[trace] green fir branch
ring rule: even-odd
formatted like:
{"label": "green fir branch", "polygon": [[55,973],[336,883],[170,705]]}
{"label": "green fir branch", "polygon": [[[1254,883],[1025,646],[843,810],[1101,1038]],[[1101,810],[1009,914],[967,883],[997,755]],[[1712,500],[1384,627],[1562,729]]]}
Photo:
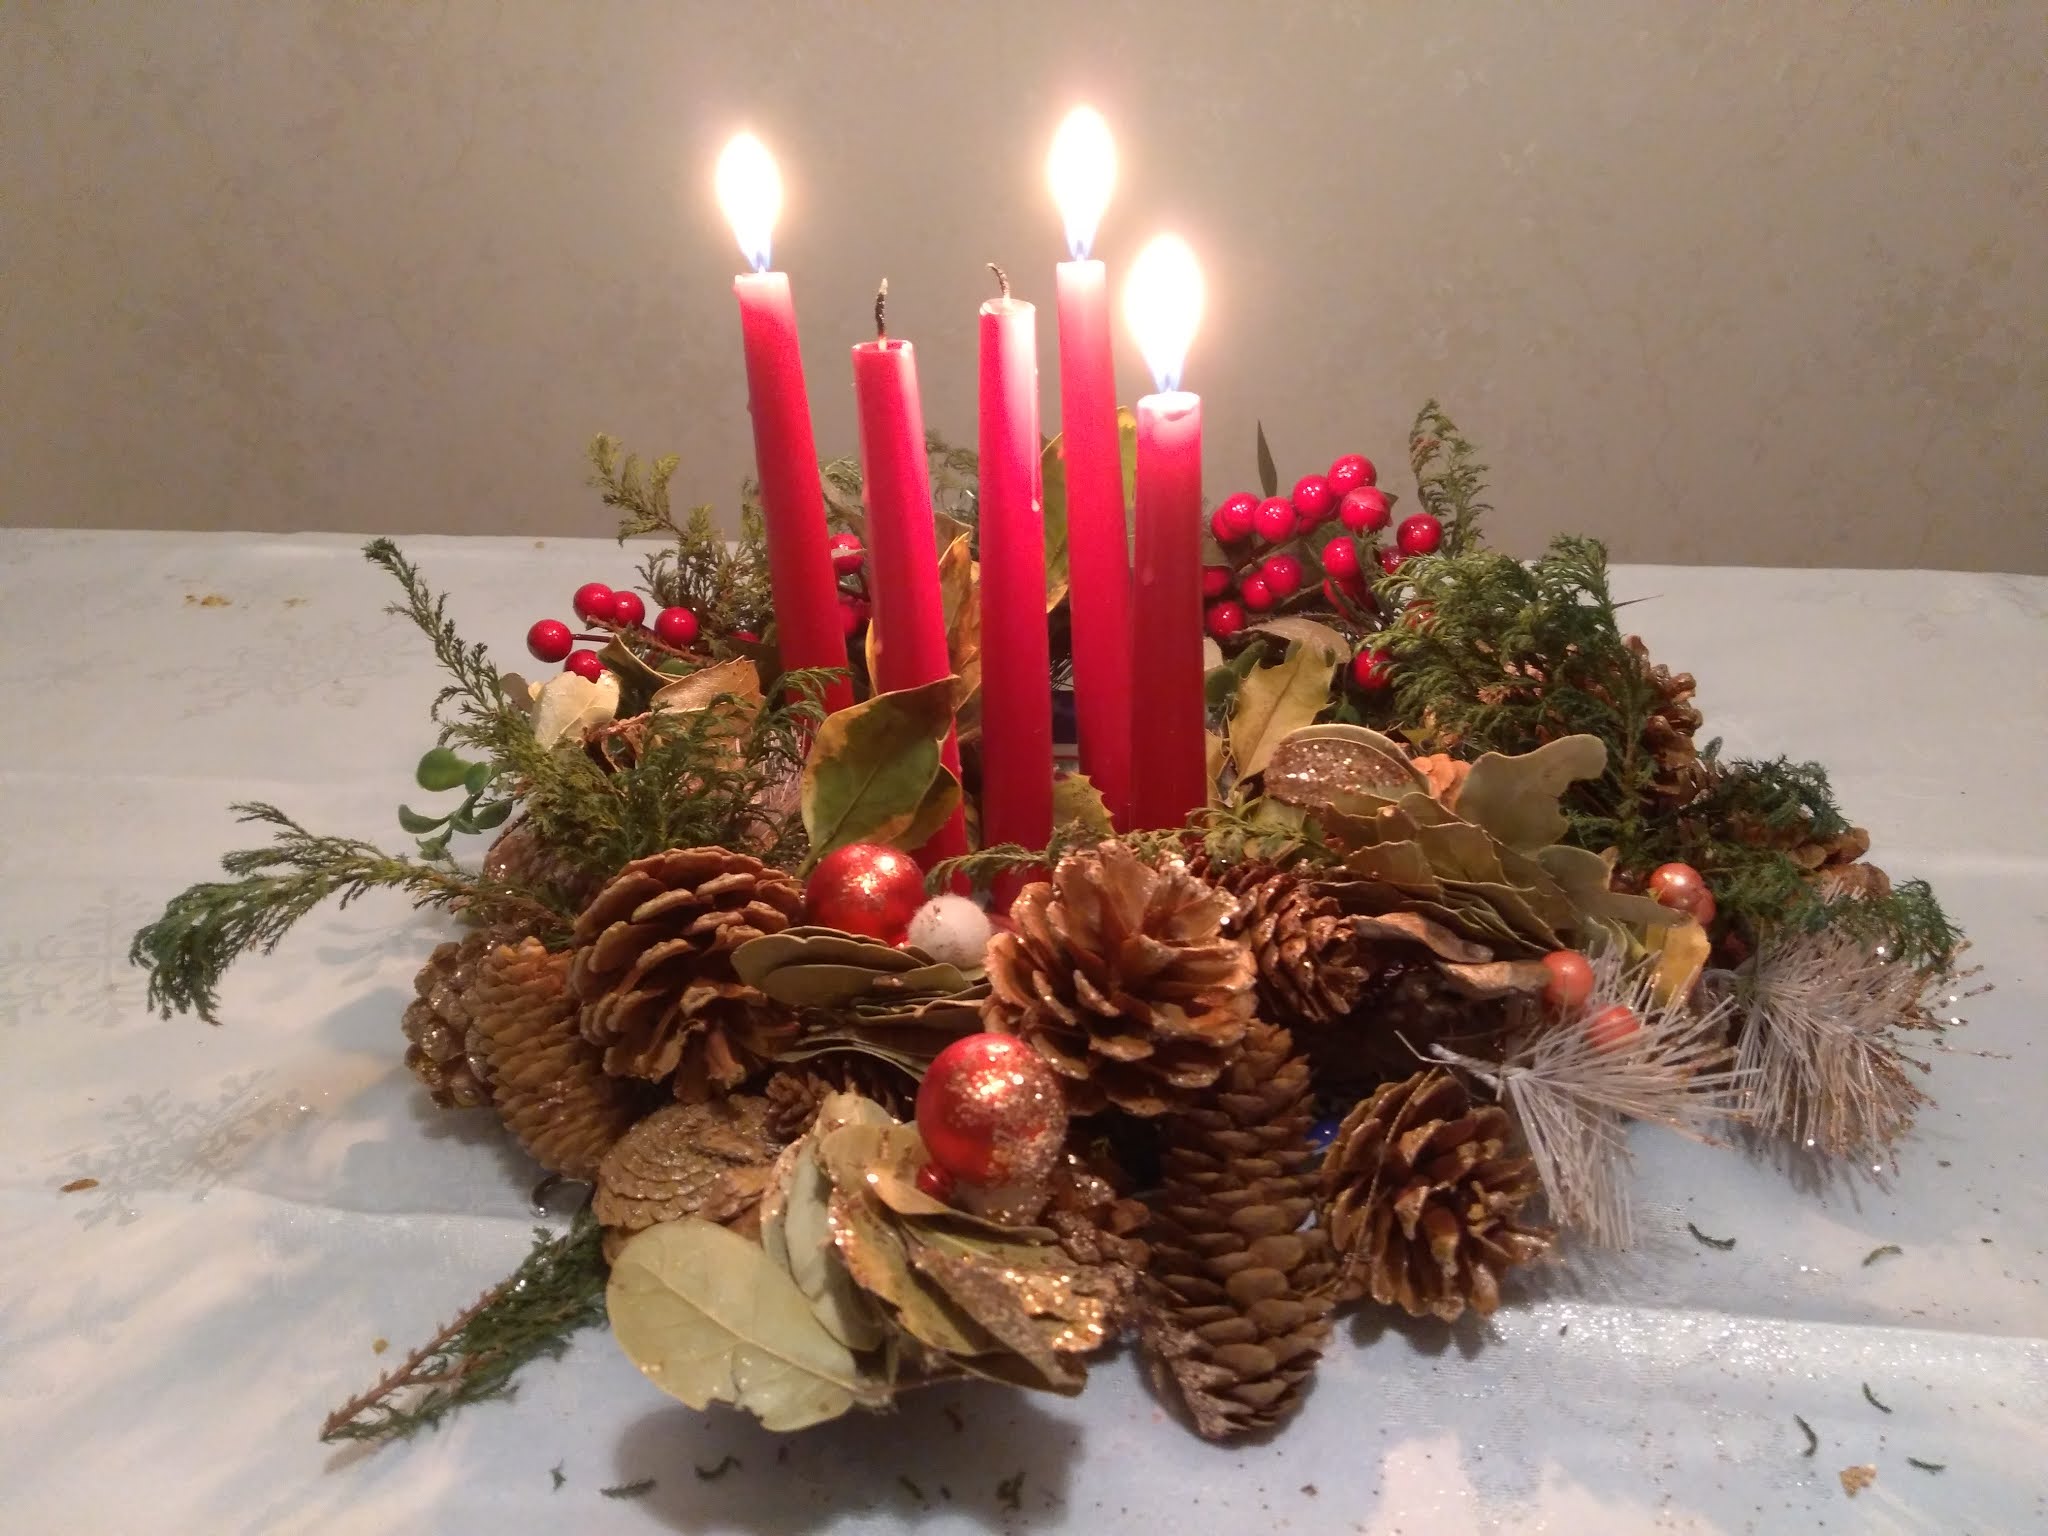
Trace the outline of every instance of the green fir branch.
{"label": "green fir branch", "polygon": [[1443,524],[1443,552],[1460,556],[1478,545],[1480,520],[1493,509],[1483,498],[1487,466],[1478,462],[1474,448],[1433,398],[1419,412],[1409,436],[1410,466],[1417,482],[1419,505]]}
{"label": "green fir branch", "polygon": [[[470,738],[480,723],[502,714],[507,708],[499,687],[499,675],[482,644],[464,645],[446,611],[446,596],[428,589],[415,566],[389,538],[379,538],[363,548],[365,557],[391,574],[404,591],[405,602],[390,605],[385,611],[408,618],[428,636],[438,662],[451,675],[451,682],[438,694],[430,707],[430,716],[442,726],[442,740]],[[453,720],[443,713],[451,703],[458,706]]]}
{"label": "green fir branch", "polygon": [[321,1441],[404,1439],[433,1426],[462,1406],[510,1395],[516,1373],[535,1358],[560,1356],[575,1331],[604,1323],[607,1269],[602,1255],[602,1229],[587,1206],[560,1237],[536,1228],[533,1248],[517,1270],[446,1324],[371,1387],[330,1414],[321,1427]]}

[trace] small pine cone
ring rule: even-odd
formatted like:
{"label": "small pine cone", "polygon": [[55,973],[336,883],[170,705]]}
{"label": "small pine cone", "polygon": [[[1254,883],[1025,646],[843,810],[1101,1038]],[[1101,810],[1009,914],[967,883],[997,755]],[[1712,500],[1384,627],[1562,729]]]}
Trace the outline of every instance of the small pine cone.
{"label": "small pine cone", "polygon": [[439,944],[415,978],[416,997],[405,1009],[402,1023],[408,1044],[404,1063],[427,1088],[434,1102],[442,1108],[477,1108],[491,1103],[489,1067],[475,1041],[468,998],[480,959],[505,936],[498,931],[480,930],[460,940]]}
{"label": "small pine cone", "polygon": [[489,879],[531,891],[554,892],[568,902],[572,909],[580,909],[603,884],[585,868],[541,840],[534,824],[523,816],[504,829],[487,850],[482,863],[482,874]]}
{"label": "small pine cone", "polygon": [[759,1095],[737,1094],[700,1104],[670,1104],[639,1121],[609,1149],[598,1168],[592,1209],[604,1228],[608,1256],[628,1236],[656,1223],[693,1217],[726,1225],[744,1223],[752,1216],[768,1183],[780,1145],[767,1128],[772,1105]]}
{"label": "small pine cone", "polygon": [[801,888],[793,878],[752,857],[717,847],[665,851],[627,865],[586,907],[575,925],[570,984],[582,1005],[581,1027],[586,1039],[603,1050],[606,1072],[660,1082],[673,1076],[676,1097],[691,1102],[737,1087],[795,1033],[794,1015],[737,978],[730,952],[752,938],[786,929],[801,909]]}
{"label": "small pine cone", "polygon": [[1881,867],[1859,861],[1847,863],[1825,865],[1814,872],[1814,881],[1823,897],[1830,900],[1845,897],[1868,900],[1882,900],[1891,894],[1892,885],[1887,874]]}
{"label": "small pine cone", "polygon": [[605,1075],[598,1050],[577,1029],[577,1002],[567,987],[569,955],[549,952],[534,938],[525,938],[517,946],[499,945],[482,960],[471,996],[472,1009],[492,1075],[494,1101],[507,1127],[544,1167],[571,1178],[592,1179],[605,1152],[645,1113],[647,1095],[637,1084]]}
{"label": "small pine cone", "polygon": [[1292,1413],[1328,1333],[1334,1265],[1327,1232],[1304,1224],[1314,1205],[1313,1153],[1308,1137],[1313,1114],[1308,1066],[1283,1028],[1258,1022],[1210,1096],[1167,1123],[1163,1190],[1154,1224],[1145,1290],[1150,1307],[1144,1338],[1163,1377],[1177,1387],[1204,1438],[1218,1439],[1271,1426]]}
{"label": "small pine cone", "polygon": [[1312,1060],[1319,1089],[1339,1106],[1355,1102],[1381,1083],[1411,1070],[1417,1053],[1439,1043],[1465,1052],[1484,1054],[1488,1046],[1529,1017],[1529,1002],[1516,997],[1477,997],[1456,982],[1418,947],[1367,946],[1365,963],[1371,975],[1350,1015],[1328,1026],[1302,1030],[1302,1043]]}
{"label": "small pine cone", "polygon": [[1251,1018],[1256,969],[1247,946],[1222,932],[1235,902],[1173,858],[1151,866],[1126,847],[1113,842],[1063,857],[1050,881],[1027,886],[1011,907],[1014,932],[995,934],[987,950],[991,995],[982,1007],[985,1027],[1028,1039],[1064,1080],[1073,1113],[1094,1114],[1112,1105],[1136,1116],[1162,1115],[1217,1081],[1243,1039]]}
{"label": "small pine cone", "polygon": [[855,1093],[874,1102],[894,1118],[904,1120],[911,1107],[916,1085],[906,1073],[879,1059],[848,1051],[776,1070],[761,1087],[769,1107],[766,1122],[770,1134],[781,1144],[793,1143],[808,1131],[824,1098],[835,1093]]}
{"label": "small pine cone", "polygon": [[1695,739],[1704,719],[1692,700],[1697,687],[1692,674],[1670,672],[1669,667],[1651,662],[1645,643],[1631,635],[1625,642],[1657,698],[1643,729],[1643,743],[1658,764],[1651,794],[1670,808],[1690,804],[1708,784],[1708,772],[1700,757]]}
{"label": "small pine cone", "polygon": [[1322,1222],[1343,1258],[1338,1297],[1399,1305],[1412,1316],[1456,1320],[1468,1305],[1483,1316],[1498,1308],[1500,1274],[1549,1250],[1551,1233],[1520,1223],[1521,1210],[1540,1185],[1531,1160],[1507,1149],[1512,1127],[1507,1111],[1497,1105],[1474,1105],[1461,1081],[1441,1069],[1431,1069],[1399,1082],[1385,1084],[1346,1117],[1326,1157],[1321,1176]]}
{"label": "small pine cone", "polygon": [[1259,1017],[1293,1028],[1326,1024],[1352,1012],[1370,974],[1367,945],[1358,937],[1356,924],[1341,912],[1335,898],[1320,894],[1297,876],[1249,861],[1211,878],[1240,899],[1237,913],[1226,925],[1226,932],[1245,941],[1257,965],[1256,997]]}

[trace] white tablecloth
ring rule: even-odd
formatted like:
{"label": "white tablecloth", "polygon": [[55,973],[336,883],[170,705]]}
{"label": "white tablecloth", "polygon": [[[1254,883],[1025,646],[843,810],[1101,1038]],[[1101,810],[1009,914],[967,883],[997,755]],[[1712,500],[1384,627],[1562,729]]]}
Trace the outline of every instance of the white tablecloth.
{"label": "white tablecloth", "polygon": [[[1491,1324],[1442,1329],[1369,1313],[1341,1325],[1304,1413],[1270,1444],[1218,1450],[1177,1427],[1120,1357],[1075,1401],[963,1386],[779,1442],[728,1411],[700,1417],[658,1395],[597,1330],[526,1374],[516,1402],[466,1410],[436,1434],[371,1451],[318,1445],[319,1420],[526,1252],[535,1169],[480,1117],[437,1112],[402,1067],[398,1016],[439,922],[386,899],[321,914],[225,988],[222,1027],[147,1015],[129,934],[246,835],[225,813],[230,800],[274,800],[316,827],[406,846],[392,813],[430,736],[422,710],[438,682],[419,635],[381,612],[389,584],[341,537],[0,533],[7,654],[0,756],[0,1212],[0,1529],[8,1532],[1077,1530],[1169,1523],[1175,1531],[2037,1531],[2048,1529],[2048,1334],[2043,943],[2048,943],[2048,579],[1916,573],[1624,567],[1616,586],[1657,657],[1698,672],[1709,728],[1735,753],[1819,757],[1891,872],[1932,878],[1996,986],[1933,1064],[1929,1110],[1888,1181],[1801,1188],[1744,1154],[1638,1133],[1641,1247],[1625,1256],[1586,1255],[1522,1288]],[[630,564],[608,541],[411,540],[469,634],[516,666],[524,630],[584,580],[624,580]],[[1877,1465],[1877,1483],[1850,1503],[1836,1473],[1857,1462]],[[599,1489],[653,1477],[643,1496],[606,1499]],[[1686,1223],[1738,1245],[1702,1247]],[[996,1486],[1022,1472],[1015,1510]],[[1796,1414],[1822,1441],[1809,1458]]]}

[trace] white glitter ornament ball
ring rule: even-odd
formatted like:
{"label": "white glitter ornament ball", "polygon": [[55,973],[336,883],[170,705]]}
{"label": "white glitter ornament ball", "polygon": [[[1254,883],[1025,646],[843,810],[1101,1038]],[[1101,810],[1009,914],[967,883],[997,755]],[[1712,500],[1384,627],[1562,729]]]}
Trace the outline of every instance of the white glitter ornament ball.
{"label": "white glitter ornament ball", "polygon": [[928,901],[912,916],[908,930],[908,942],[932,956],[934,960],[967,969],[982,966],[993,927],[987,914],[972,899],[956,894],[943,894]]}

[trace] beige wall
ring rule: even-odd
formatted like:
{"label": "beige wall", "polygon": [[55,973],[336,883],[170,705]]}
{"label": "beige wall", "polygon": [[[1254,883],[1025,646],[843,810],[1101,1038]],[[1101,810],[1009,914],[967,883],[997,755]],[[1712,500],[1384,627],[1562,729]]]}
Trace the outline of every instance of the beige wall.
{"label": "beige wall", "polygon": [[1187,376],[1206,398],[1212,492],[1250,480],[1253,421],[1263,415],[1289,476],[1351,449],[1396,462],[1413,407],[1436,392],[1491,456],[1502,540],[1526,550],[1559,526],[1602,534],[1622,559],[2048,569],[2048,6],[2036,3],[1374,3],[568,3],[25,1],[0,8],[1,522],[35,524],[600,533],[607,519],[581,487],[580,445],[598,427],[683,454],[682,494],[727,503],[750,458],[728,278],[738,262],[710,198],[710,164],[725,134],[750,123],[779,151],[790,191],[777,257],[796,280],[822,447],[853,445],[845,345],[861,336],[875,278],[891,277],[896,329],[919,343],[933,424],[972,437],[972,318],[991,258],[1008,265],[1023,296],[1046,300],[1061,238],[1040,177],[1047,135],[1071,101],[1094,100],[1120,132],[1125,176],[1100,246],[1115,268],[1157,227],[1178,227],[1206,260],[1211,306]]}

